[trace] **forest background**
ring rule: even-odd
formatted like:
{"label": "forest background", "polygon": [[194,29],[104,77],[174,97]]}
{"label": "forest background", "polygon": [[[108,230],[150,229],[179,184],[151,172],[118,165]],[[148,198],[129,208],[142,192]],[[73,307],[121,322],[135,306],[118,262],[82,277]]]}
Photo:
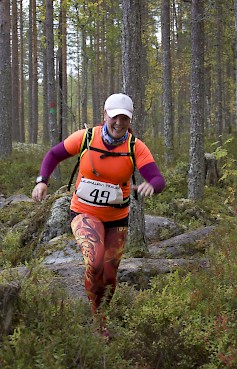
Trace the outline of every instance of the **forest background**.
{"label": "forest background", "polygon": [[[218,225],[217,231],[203,245],[211,262],[209,270],[190,273],[183,271],[151,280],[151,290],[138,292],[127,286],[120,286],[109,313],[111,328],[116,330],[117,335],[108,347],[94,337],[87,319],[88,311],[82,303],[68,303],[61,291],[50,289],[50,276],[34,263],[35,269],[21,293],[22,304],[19,308],[13,333],[1,340],[0,362],[3,368],[118,368],[196,368],[211,369],[237,366],[236,333],[236,260],[237,252],[236,229],[236,94],[236,49],[237,1],[159,0],[96,1],[82,0],[41,1],[1,0],[0,5],[0,189],[3,197],[22,192],[30,196],[44,152],[76,129],[96,125],[102,121],[104,101],[109,94],[116,92],[126,92],[134,99],[135,109],[133,124],[135,134],[146,141],[164,174],[167,182],[166,191],[156,199],[148,200],[142,206],[146,212],[171,217],[191,230],[210,224]],[[38,263],[25,255],[18,234],[3,232],[0,249],[3,269],[7,270],[24,262]],[[50,189],[52,194],[61,184],[67,183],[71,170],[71,163],[62,165],[53,177]],[[205,153],[210,153],[217,163],[214,182],[208,181],[205,165]],[[3,224],[6,213],[0,217]]]}

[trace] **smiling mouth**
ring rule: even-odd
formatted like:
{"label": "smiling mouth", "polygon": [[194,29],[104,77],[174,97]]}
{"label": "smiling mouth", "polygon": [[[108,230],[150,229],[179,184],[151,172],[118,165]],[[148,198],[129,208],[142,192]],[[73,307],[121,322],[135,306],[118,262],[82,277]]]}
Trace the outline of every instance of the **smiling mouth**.
{"label": "smiling mouth", "polygon": [[114,130],[119,133],[120,133],[125,129],[122,127],[115,127],[114,125],[113,130]]}

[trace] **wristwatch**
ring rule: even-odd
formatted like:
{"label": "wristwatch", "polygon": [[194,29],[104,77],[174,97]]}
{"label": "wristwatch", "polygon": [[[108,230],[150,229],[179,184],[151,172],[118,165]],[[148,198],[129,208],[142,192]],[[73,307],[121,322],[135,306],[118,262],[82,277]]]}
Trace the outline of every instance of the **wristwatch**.
{"label": "wristwatch", "polygon": [[45,183],[47,185],[48,180],[47,179],[46,177],[42,176],[38,176],[35,181],[36,184],[41,183]]}

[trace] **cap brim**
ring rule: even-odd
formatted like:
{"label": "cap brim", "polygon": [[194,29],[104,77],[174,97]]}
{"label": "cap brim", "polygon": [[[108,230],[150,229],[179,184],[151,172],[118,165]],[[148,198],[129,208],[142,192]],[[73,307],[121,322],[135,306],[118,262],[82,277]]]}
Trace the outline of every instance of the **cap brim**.
{"label": "cap brim", "polygon": [[111,110],[106,110],[109,117],[112,118],[116,116],[121,114],[124,115],[128,116],[131,120],[132,116],[132,112],[129,111],[124,109],[113,109]]}

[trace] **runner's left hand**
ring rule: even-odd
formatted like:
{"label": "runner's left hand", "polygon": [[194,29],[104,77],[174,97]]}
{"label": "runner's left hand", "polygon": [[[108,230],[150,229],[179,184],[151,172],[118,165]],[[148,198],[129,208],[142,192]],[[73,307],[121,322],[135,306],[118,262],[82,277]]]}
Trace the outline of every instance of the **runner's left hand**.
{"label": "runner's left hand", "polygon": [[154,193],[154,189],[152,185],[146,182],[141,183],[139,186],[135,186],[138,188],[136,188],[138,192],[141,196],[152,196]]}

